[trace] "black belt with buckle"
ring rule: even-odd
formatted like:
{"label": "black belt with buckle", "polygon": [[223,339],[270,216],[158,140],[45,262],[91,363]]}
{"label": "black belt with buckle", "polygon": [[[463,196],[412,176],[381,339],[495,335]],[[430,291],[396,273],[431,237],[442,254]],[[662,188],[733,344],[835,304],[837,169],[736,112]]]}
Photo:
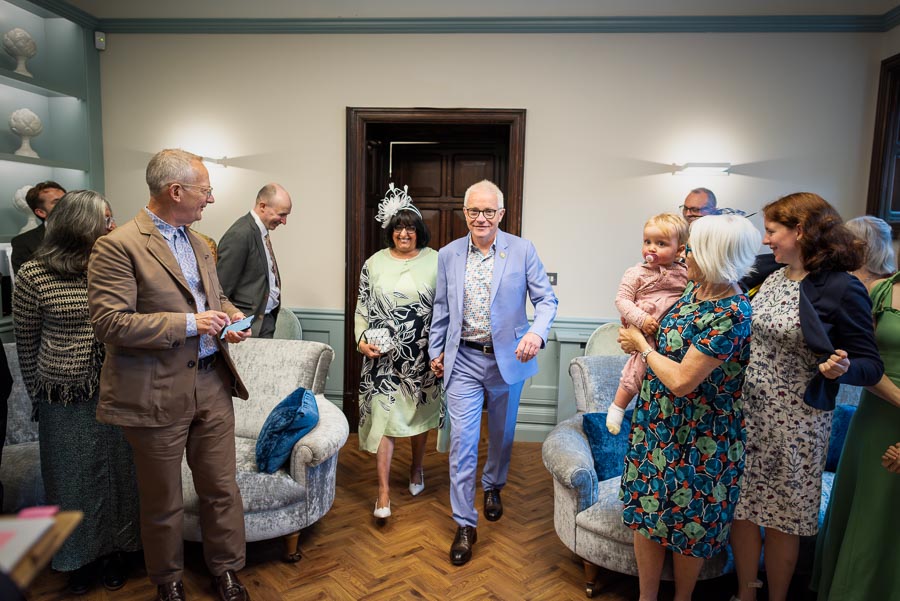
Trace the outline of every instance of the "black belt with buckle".
{"label": "black belt with buckle", "polygon": [[484,344],[472,341],[464,340],[461,343],[465,346],[476,349],[480,351],[484,354],[494,354],[494,350],[492,344]]}
{"label": "black belt with buckle", "polygon": [[219,357],[219,352],[215,352],[215,353],[199,359],[197,365],[199,370],[208,370],[212,368],[215,364]]}

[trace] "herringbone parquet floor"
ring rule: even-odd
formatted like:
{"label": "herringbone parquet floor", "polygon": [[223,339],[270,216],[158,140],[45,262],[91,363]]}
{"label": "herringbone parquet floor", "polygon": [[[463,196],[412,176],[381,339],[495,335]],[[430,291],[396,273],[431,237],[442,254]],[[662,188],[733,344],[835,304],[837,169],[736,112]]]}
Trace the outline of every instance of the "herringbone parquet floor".
{"label": "herringbone parquet floor", "polygon": [[[358,600],[422,599],[435,600],[585,600],[582,562],[563,546],[553,529],[553,497],[551,477],[543,466],[539,443],[515,443],[508,486],[503,490],[504,516],[499,522],[480,521],[473,559],[466,566],[454,567],[448,561],[448,550],[456,528],[450,516],[447,456],[431,450],[427,453],[425,466],[426,490],[416,498],[410,496],[407,487],[410,452],[407,442],[399,439],[392,472],[392,517],[383,525],[377,525],[372,515],[376,491],[374,457],[359,450],[355,433],[340,452],[336,497],[332,510],[318,523],[301,535],[302,560],[294,565],[281,562],[279,540],[247,544],[248,564],[239,574],[255,601]],[[189,600],[214,600],[199,544],[187,543],[185,585]],[[156,591],[138,565],[124,589],[110,593],[99,587],[79,599],[86,601],[151,601]],[[625,601],[637,599],[637,579],[620,575],[600,573],[601,592],[593,597],[602,601]],[[66,576],[47,570],[38,577],[28,596],[32,601],[57,601],[66,598]],[[705,601],[726,601],[733,590],[733,579],[727,577],[699,583],[693,599]],[[664,583],[661,600],[672,599],[672,583]],[[481,512],[480,494],[476,504]]]}

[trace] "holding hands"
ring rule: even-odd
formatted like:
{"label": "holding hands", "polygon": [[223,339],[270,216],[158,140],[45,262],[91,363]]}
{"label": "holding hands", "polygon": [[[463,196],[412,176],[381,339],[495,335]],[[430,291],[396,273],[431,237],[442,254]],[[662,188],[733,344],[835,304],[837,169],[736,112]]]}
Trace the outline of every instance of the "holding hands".
{"label": "holding hands", "polygon": [[437,378],[443,377],[444,367],[443,363],[444,355],[443,351],[439,356],[431,361],[430,364],[431,369]]}
{"label": "holding hands", "polygon": [[850,364],[847,352],[837,348],[834,353],[824,362],[818,365],[820,371],[827,379],[836,379],[843,375],[848,371]]}

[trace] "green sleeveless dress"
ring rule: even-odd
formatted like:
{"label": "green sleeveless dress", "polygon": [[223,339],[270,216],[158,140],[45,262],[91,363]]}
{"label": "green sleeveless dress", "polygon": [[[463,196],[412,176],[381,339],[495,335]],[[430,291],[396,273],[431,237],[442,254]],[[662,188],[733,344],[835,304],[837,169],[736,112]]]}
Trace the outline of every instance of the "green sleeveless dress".
{"label": "green sleeveless dress", "polygon": [[[818,590],[818,601],[869,601],[875,599],[900,599],[900,546],[896,528],[900,495],[900,474],[889,473],[881,464],[881,457],[889,445],[900,442],[900,408],[864,390],[858,409],[849,427],[837,471],[824,525],[818,534],[815,564],[809,588]],[[893,284],[900,281],[900,272],[872,289],[877,342],[885,367],[885,374],[900,387],[900,311],[891,308]]]}

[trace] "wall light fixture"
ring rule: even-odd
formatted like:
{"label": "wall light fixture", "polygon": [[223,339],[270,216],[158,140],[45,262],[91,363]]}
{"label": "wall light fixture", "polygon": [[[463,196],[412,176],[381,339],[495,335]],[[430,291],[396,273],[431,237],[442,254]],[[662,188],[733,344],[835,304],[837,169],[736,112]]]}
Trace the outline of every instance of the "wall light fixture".
{"label": "wall light fixture", "polygon": [[673,175],[686,175],[703,176],[718,175],[716,176],[728,175],[731,167],[731,163],[724,162],[718,163],[694,163],[690,162],[682,165],[673,164]]}

